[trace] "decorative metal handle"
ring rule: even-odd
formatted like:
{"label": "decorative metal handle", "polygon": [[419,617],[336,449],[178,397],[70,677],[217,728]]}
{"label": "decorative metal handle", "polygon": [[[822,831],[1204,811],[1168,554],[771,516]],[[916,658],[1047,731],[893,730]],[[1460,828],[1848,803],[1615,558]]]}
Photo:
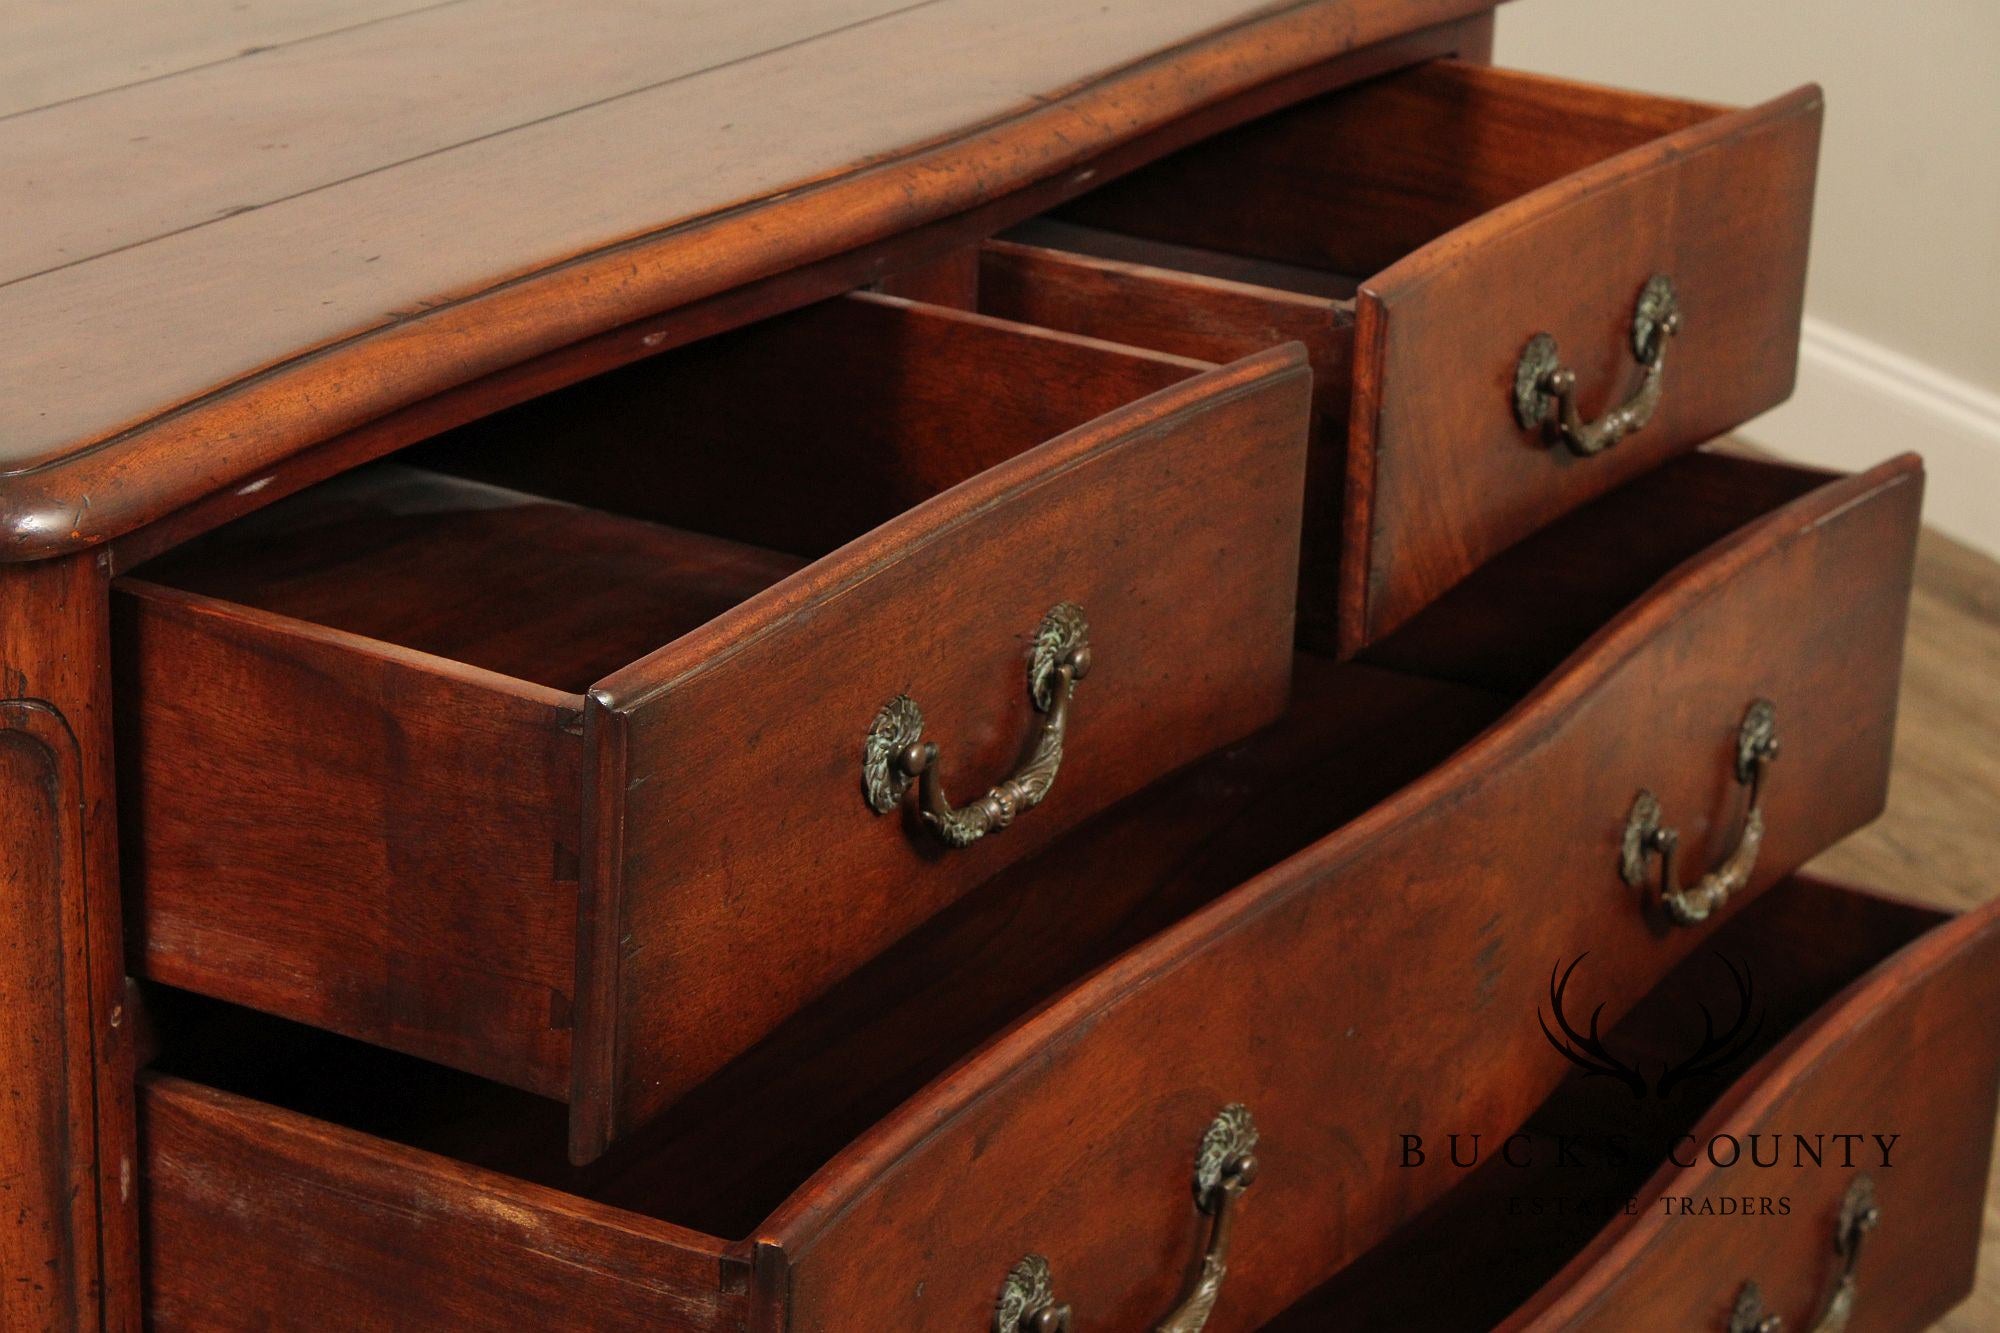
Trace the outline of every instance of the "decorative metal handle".
{"label": "decorative metal handle", "polygon": [[1069,707],[1076,682],[1087,674],[1090,663],[1087,622],[1077,605],[1062,602],[1044,617],[1032,645],[1028,674],[1029,695],[1036,709],[1045,715],[1028,759],[1020,770],[965,807],[954,808],[943,793],[938,773],[938,744],[922,740],[923,716],[916,702],[902,693],[883,706],[870,726],[864,746],[863,767],[864,791],[870,807],[879,815],[895,811],[912,784],[920,779],[919,807],[922,817],[949,847],[963,847],[1010,824],[1020,814],[1039,804],[1050,791],[1062,762]]}
{"label": "decorative metal handle", "polygon": [[1735,768],[1737,782],[1748,787],[1748,807],[1737,843],[1717,868],[1703,876],[1693,887],[1683,888],[1677,880],[1675,860],[1679,839],[1678,831],[1662,826],[1660,803],[1650,790],[1640,790],[1631,808],[1623,834],[1620,875],[1632,888],[1644,887],[1648,860],[1657,853],[1660,859],[1658,899],[1668,919],[1679,926],[1702,923],[1748,883],[1758,857],[1765,830],[1761,799],[1765,770],[1778,753],[1773,704],[1760,698],[1751,704],[1739,729]]}
{"label": "decorative metal handle", "polygon": [[1575,455],[1585,457],[1600,453],[1643,428],[1651,419],[1663,396],[1663,369],[1667,342],[1681,328],[1681,317],[1671,279],[1659,274],[1647,281],[1637,301],[1631,328],[1631,346],[1644,374],[1639,389],[1623,404],[1591,423],[1582,421],[1576,402],[1576,374],[1560,362],[1555,338],[1545,332],[1535,334],[1528,342],[1517,365],[1514,388],[1514,415],[1523,429],[1541,428],[1552,441],[1561,441]]}
{"label": "decorative metal handle", "polygon": [[[1155,1333],[1201,1333],[1213,1310],[1225,1279],[1236,1199],[1254,1182],[1257,1171],[1255,1148],[1259,1136],[1249,1110],[1239,1103],[1225,1107],[1205,1131],[1197,1149],[1193,1183],[1196,1208],[1210,1223],[1202,1264],[1173,1311],[1155,1326]],[[1044,1256],[1031,1254],[1020,1261],[1003,1282],[991,1326],[993,1333],[1070,1333],[1072,1307],[1055,1302],[1050,1267]]]}
{"label": "decorative metal handle", "polygon": [[[1841,1333],[1851,1320],[1858,1298],[1857,1268],[1862,1245],[1868,1233],[1878,1225],[1881,1216],[1872,1179],[1864,1174],[1857,1177],[1843,1198],[1836,1225],[1834,1248],[1842,1263],[1837,1280],[1819,1316],[1810,1327],[1809,1333]],[[1730,1333],[1782,1333],[1785,1323],[1780,1315],[1765,1313],[1761,1291],[1756,1281],[1746,1281],[1734,1306],[1728,1328]]]}

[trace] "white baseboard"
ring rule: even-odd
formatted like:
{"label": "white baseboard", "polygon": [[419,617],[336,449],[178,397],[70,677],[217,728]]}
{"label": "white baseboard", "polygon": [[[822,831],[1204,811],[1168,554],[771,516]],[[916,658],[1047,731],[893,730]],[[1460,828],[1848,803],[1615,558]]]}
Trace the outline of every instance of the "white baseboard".
{"label": "white baseboard", "polygon": [[1924,521],[1951,537],[2000,559],[2000,396],[1830,324],[1808,317],[1804,323],[1797,388],[1790,401],[1739,429],[1740,436],[1780,456],[1806,463],[1852,470],[1866,467],[1896,453],[1913,450],[1924,456],[1928,473]]}

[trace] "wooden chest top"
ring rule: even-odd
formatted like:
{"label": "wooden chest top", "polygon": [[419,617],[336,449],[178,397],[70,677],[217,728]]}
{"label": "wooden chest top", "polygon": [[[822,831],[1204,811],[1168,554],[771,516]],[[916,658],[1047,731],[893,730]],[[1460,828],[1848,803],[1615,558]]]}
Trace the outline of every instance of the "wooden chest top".
{"label": "wooden chest top", "polygon": [[0,443],[0,559],[30,559],[116,537],[207,494],[257,484],[262,470],[406,405],[627,323],[887,238],[1063,171],[1161,124],[1335,54],[1490,7],[1495,0],[1107,0],[788,0],[775,4],[522,0],[318,0],[302,6],[205,0],[166,17],[129,17],[97,3],[10,8],[0,21]]}

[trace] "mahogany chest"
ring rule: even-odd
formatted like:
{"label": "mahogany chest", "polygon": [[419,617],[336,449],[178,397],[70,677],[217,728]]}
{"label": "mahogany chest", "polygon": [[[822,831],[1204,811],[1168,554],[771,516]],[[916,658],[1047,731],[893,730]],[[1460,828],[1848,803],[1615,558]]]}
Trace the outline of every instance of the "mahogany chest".
{"label": "mahogany chest", "polygon": [[13,1113],[0,1124],[0,1327],[820,1330],[1924,1328],[1971,1290],[2000,1079],[2000,917],[1944,914],[1798,871],[1883,809],[1924,472],[1911,454],[1839,476],[1716,445],[1792,389],[1823,101],[1811,87],[1738,110],[1495,68],[1490,0],[796,1],[760,6],[321,0],[137,18],[100,5],[10,17],[0,170],[18,217],[0,253],[0,666],[0,1065]]}

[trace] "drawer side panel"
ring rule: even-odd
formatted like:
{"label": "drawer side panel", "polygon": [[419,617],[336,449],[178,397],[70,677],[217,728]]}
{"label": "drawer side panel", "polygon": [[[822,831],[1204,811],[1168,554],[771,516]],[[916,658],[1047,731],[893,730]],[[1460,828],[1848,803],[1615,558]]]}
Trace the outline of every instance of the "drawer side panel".
{"label": "drawer side panel", "polygon": [[558,1097],[567,1095],[574,959],[581,743],[560,695],[301,623],[127,578],[114,599],[121,821],[133,968],[142,975]]}

